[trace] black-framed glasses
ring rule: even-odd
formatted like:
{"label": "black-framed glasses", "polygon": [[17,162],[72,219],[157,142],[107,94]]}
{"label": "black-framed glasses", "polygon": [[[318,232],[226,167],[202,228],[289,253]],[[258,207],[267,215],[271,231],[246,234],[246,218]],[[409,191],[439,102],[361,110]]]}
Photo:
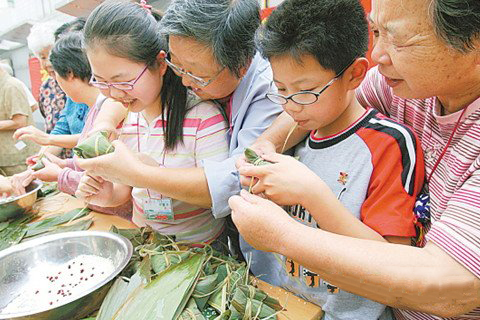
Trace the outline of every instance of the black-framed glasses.
{"label": "black-framed glasses", "polygon": [[167,58],[165,58],[165,61],[175,74],[181,77],[186,76],[188,76],[194,83],[200,87],[205,87],[212,83],[215,79],[216,80],[221,73],[225,68],[224,66],[215,76],[208,80],[206,80],[200,77],[196,76],[174,64]]}
{"label": "black-framed glasses", "polygon": [[353,64],[354,60],[344,68],[332,79],[319,91],[315,92],[313,91],[303,91],[297,92],[287,96],[282,95],[276,92],[268,92],[265,97],[274,103],[281,105],[284,105],[288,103],[288,100],[291,100],[297,104],[302,105],[309,105],[315,103],[318,99],[319,96],[337,80],[341,77],[344,72]]}
{"label": "black-framed glasses", "polygon": [[148,68],[147,64],[144,69],[141,72],[134,80],[126,82],[110,82],[112,83],[102,82],[96,81],[95,76],[94,78],[93,74],[89,82],[92,86],[104,90],[110,89],[108,88],[113,87],[116,89],[124,91],[129,91],[133,90],[134,86],[139,79],[141,78]]}

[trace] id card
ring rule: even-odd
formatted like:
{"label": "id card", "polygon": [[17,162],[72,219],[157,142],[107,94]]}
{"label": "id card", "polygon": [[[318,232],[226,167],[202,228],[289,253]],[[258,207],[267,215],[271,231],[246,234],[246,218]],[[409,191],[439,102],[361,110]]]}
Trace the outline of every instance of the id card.
{"label": "id card", "polygon": [[152,199],[144,199],[143,207],[145,216],[148,220],[174,220],[174,215],[172,205],[172,198]]}

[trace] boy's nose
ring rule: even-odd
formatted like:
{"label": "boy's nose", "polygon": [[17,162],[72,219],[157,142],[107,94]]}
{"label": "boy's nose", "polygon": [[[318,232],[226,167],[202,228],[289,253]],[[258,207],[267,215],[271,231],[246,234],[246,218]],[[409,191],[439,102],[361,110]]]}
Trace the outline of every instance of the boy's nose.
{"label": "boy's nose", "polygon": [[297,113],[303,110],[303,106],[294,102],[290,100],[288,100],[288,102],[283,106],[285,110],[286,111],[288,112]]}

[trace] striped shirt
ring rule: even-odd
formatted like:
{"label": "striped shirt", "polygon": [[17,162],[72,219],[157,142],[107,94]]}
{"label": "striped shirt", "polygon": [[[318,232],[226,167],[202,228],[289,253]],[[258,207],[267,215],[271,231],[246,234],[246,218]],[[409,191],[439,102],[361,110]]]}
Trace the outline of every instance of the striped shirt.
{"label": "striped shirt", "polygon": [[[228,125],[225,121],[219,108],[211,102],[200,102],[194,99],[189,99],[189,108],[183,123],[183,142],[178,142],[174,150],[164,150],[164,138],[163,121],[161,115],[148,124],[141,113],[130,113],[124,123],[120,137],[134,152],[140,152],[143,158],[155,165],[168,168],[183,168],[200,167],[205,159],[216,161],[222,161],[228,157],[228,144],[227,135]],[[171,200],[155,191],[142,188],[132,188],[133,216],[132,221],[139,226],[148,225],[163,234],[174,236],[177,241],[185,241],[190,243],[205,242],[211,242],[223,231],[224,219],[215,219],[210,210],[171,198],[172,208],[172,214],[156,213],[155,218],[147,217],[144,210],[146,201],[163,199],[167,201]]]}
{"label": "striped shirt", "polygon": [[[431,227],[426,236],[426,241],[431,241],[446,252],[476,276],[480,278],[480,98],[469,105],[461,121],[451,143],[429,183],[429,188],[431,200]],[[398,122],[406,124],[412,127],[419,138],[425,154],[425,171],[427,178],[445,146],[462,111],[444,116],[441,115],[438,99],[434,97],[425,99],[405,99],[394,96],[392,90],[387,84],[383,76],[379,73],[377,68],[373,68],[368,73],[366,78],[357,92],[357,97],[362,105],[374,107]],[[395,310],[397,319],[441,319],[440,317],[404,310]],[[480,306],[474,310],[462,316],[451,318],[456,320],[465,319],[480,319]]]}

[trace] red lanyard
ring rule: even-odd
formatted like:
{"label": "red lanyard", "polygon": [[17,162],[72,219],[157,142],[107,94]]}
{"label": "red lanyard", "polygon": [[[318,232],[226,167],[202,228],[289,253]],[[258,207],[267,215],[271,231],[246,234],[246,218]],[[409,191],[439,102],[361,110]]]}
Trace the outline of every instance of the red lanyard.
{"label": "red lanyard", "polygon": [[431,180],[431,178],[436,170],[439,164],[446,152],[452,141],[457,129],[458,129],[460,122],[467,109],[467,108],[468,107],[464,108],[459,118],[456,123],[454,128],[449,138],[447,143],[444,148],[438,159],[434,165],[432,170],[429,176],[428,177],[427,182],[428,184]]}

